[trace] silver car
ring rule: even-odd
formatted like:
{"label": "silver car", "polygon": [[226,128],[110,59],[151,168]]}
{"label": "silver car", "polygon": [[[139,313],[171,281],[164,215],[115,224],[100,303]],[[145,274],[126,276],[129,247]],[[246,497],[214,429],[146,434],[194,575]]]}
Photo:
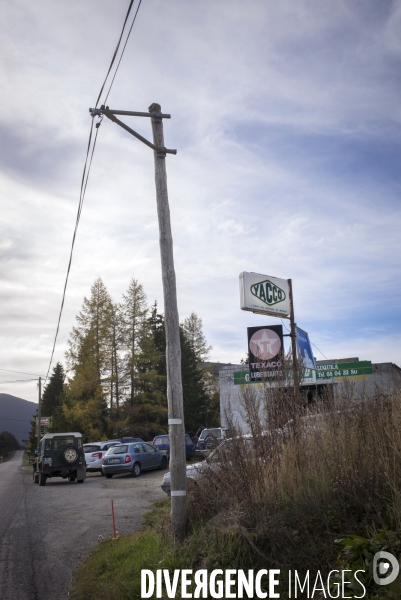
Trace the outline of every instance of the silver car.
{"label": "silver car", "polygon": [[[233,437],[223,441],[216,449],[212,451],[206,459],[197,463],[186,465],[186,477],[187,485],[191,482],[196,482],[202,475],[206,475],[212,471],[219,469],[222,461],[224,462],[230,454],[233,441]],[[171,483],[170,472],[167,472],[164,476],[161,486],[162,490],[169,496],[171,493]],[[247,450],[251,451],[252,445],[252,436],[248,434],[235,439],[241,439]]]}
{"label": "silver car", "polygon": [[134,477],[138,477],[142,470],[155,469],[166,469],[167,465],[167,457],[165,453],[159,451],[149,443],[143,442],[136,442],[117,445],[110,448],[102,459],[102,471],[106,478],[111,478],[114,474],[129,473]]}

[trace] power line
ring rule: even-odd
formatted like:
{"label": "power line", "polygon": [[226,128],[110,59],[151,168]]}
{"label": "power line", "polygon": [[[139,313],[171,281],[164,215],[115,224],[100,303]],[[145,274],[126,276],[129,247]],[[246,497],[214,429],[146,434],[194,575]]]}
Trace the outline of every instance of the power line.
{"label": "power line", "polygon": [[330,360],[318,349],[320,348],[317,348],[317,346],[311,342],[311,343],[322,355],[326,360]]}
{"label": "power line", "polygon": [[282,318],[281,320],[282,324],[286,329],[286,330],[290,332],[290,331],[286,325],[285,324]]}
{"label": "power line", "polygon": [[0,381],[0,384],[6,383],[10,383],[23,382],[37,381],[37,379],[30,379],[26,380],[18,380],[4,381]]}
{"label": "power line", "polygon": [[15,421],[26,421],[31,422],[35,419],[16,419],[4,418],[0,416],[0,421],[5,421],[3,420],[12,421],[10,420]]}
{"label": "power line", "polygon": [[33,375],[39,377],[39,375],[30,373],[28,373],[17,371],[5,369],[1,369],[0,367],[0,371],[3,371],[16,373],[29,375]]}
{"label": "power line", "polygon": [[[319,352],[320,352],[325,359],[328,360],[326,356],[320,351],[314,343],[310,341],[310,342],[318,351]],[[281,318],[281,321],[283,325],[287,330],[288,332],[289,330]]]}
{"label": "power line", "polygon": [[[102,119],[96,125],[96,132],[91,151],[93,132],[93,118],[92,120],[81,183],[80,196],[76,222],[71,246],[70,255],[64,287],[60,311],[50,360],[44,384],[46,383],[50,370],[53,359],[56,344],[60,326],[61,318],[65,300],[67,286],[72,262],[72,258],[76,237],[78,227],[80,219],[91,167],[99,129]],[[125,18],[119,39],[112,58],[105,78],[96,101],[95,107],[97,107],[119,50],[125,29],[135,0],[130,0],[130,3]],[[139,0],[137,8],[121,54],[106,96],[105,101],[107,100],[116,76],[123,55],[140,7],[142,0]],[[89,154],[90,155],[89,166],[88,163]]]}
{"label": "power line", "polygon": [[66,292],[72,261],[73,252],[79,223],[80,219],[86,190],[92,161],[97,139],[99,129],[97,128],[90,158],[88,169],[87,168],[90,151],[93,132],[93,119],[92,121],[88,143],[87,151],[81,183],[80,199],[78,208],[76,222],[71,247],[69,260],[65,282],[60,310],[58,320],[56,332],[49,364],[44,384],[46,384],[53,358],[58,335],[61,319],[63,309],[65,300]]}
{"label": "power line", "polygon": [[[141,5],[142,0],[139,0],[139,2],[130,28],[124,45],[122,51],[122,52],[115,70],[110,86],[104,101],[103,104],[106,104],[106,102],[110,93],[113,84],[123,56],[134,24],[135,23],[138,12]],[[130,11],[132,5],[132,1],[129,10]],[[121,36],[120,39],[119,44],[121,40]],[[127,12],[127,16],[128,18],[128,14]],[[125,28],[125,24],[124,22],[124,26]]]}
{"label": "power line", "polygon": [[[110,65],[103,83],[100,90],[95,106],[95,108],[97,107],[102,93],[104,89],[107,80],[110,73],[118,52],[120,46],[124,31],[126,25],[133,5],[135,0],[130,0],[130,2],[124,22],[119,39],[116,46]],[[106,99],[111,89],[110,85],[109,91],[106,97]],[[112,82],[113,84],[114,77]]]}

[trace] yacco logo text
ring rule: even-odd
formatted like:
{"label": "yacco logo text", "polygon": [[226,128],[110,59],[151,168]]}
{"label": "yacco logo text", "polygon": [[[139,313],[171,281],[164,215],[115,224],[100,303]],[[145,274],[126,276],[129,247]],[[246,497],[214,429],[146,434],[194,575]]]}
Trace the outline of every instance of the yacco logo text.
{"label": "yacco logo text", "polygon": [[285,300],[286,296],[285,292],[280,288],[267,279],[263,281],[258,283],[253,284],[250,289],[252,294],[267,305],[271,306]]}

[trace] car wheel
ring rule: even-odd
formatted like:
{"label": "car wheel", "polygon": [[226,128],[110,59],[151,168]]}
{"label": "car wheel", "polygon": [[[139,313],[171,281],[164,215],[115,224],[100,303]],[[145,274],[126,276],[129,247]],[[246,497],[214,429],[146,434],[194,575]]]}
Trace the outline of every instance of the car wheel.
{"label": "car wheel", "polygon": [[78,448],[72,445],[69,445],[63,450],[62,455],[62,460],[68,465],[72,465],[78,462],[79,457],[79,453]]}
{"label": "car wheel", "polygon": [[113,474],[105,474],[105,477],[109,479],[111,479],[113,476]]}
{"label": "car wheel", "polygon": [[165,470],[167,467],[168,462],[166,457],[162,457],[160,465],[160,469],[163,470]]}
{"label": "car wheel", "polygon": [[79,478],[77,481],[80,485],[80,483],[84,483],[84,480],[83,479],[79,480]]}
{"label": "car wheel", "polygon": [[141,466],[137,461],[133,466],[132,471],[131,473],[133,477],[138,477],[141,473]]}
{"label": "car wheel", "polygon": [[44,474],[42,472],[39,476],[39,485],[41,486],[45,486],[46,484],[47,476]]}

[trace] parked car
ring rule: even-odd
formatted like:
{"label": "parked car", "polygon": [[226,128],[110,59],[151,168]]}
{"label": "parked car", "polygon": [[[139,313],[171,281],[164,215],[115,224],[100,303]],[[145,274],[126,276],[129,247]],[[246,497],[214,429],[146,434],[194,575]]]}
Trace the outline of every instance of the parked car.
{"label": "parked car", "polygon": [[[159,450],[167,454],[168,458],[170,457],[170,442],[168,433],[162,435],[156,436],[153,440],[153,445]],[[186,458],[189,459],[195,457],[196,447],[191,438],[189,434],[185,434],[185,438]]]}
{"label": "parked car", "polygon": [[153,468],[166,469],[168,462],[166,453],[159,451],[152,445],[145,442],[137,442],[133,443],[122,444],[109,448],[102,460],[102,471],[106,478],[111,478],[114,474],[129,473],[134,477],[138,477],[142,470],[155,469]]}
{"label": "parked car", "polygon": [[196,446],[196,455],[201,457],[205,456],[218,446],[226,436],[225,433],[225,429],[221,427],[215,428],[207,428],[202,431],[198,439]]}
{"label": "parked car", "polygon": [[[206,475],[210,472],[220,468],[220,464],[222,460],[222,455],[227,452],[230,452],[234,437],[224,441],[208,455],[206,459],[200,462],[189,465],[187,465],[186,475],[187,481],[187,485],[198,480],[201,476]],[[171,492],[170,483],[170,473],[165,473],[161,486],[162,490],[169,496]],[[245,435],[240,437],[242,437],[247,448],[252,446],[252,435]]]}
{"label": "parked car", "polygon": [[110,447],[121,444],[121,441],[112,441],[88,443],[83,445],[83,449],[85,454],[86,468],[86,472],[100,472],[103,476],[102,469],[102,459],[105,454]]}
{"label": "parked car", "polygon": [[65,433],[48,433],[41,438],[40,443],[39,452],[35,457],[33,465],[33,481],[41,486],[45,486],[48,478],[57,477],[61,477],[73,482],[83,483],[86,477],[85,462],[82,440],[82,434],[78,432],[69,432]]}

